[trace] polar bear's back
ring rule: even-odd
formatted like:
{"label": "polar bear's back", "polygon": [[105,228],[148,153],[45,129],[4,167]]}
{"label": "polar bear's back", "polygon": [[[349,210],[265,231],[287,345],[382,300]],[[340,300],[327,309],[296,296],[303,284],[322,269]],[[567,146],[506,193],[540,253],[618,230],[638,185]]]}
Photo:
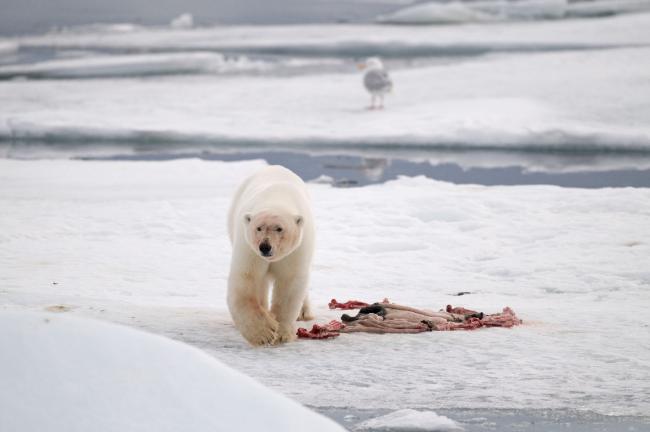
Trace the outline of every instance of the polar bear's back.
{"label": "polar bear's back", "polygon": [[243,218],[244,213],[253,213],[258,210],[273,208],[279,208],[285,211],[311,219],[309,204],[309,198],[306,186],[302,179],[290,170],[278,165],[272,165],[263,168],[245,180],[240,186],[233,199],[228,218],[229,238],[234,239],[234,230],[237,218]]}
{"label": "polar bear's back", "polygon": [[292,184],[304,190],[305,186],[301,178],[292,171],[280,165],[271,165],[261,169],[251,176],[247,181],[249,190],[259,187],[265,187],[271,184],[286,183]]}

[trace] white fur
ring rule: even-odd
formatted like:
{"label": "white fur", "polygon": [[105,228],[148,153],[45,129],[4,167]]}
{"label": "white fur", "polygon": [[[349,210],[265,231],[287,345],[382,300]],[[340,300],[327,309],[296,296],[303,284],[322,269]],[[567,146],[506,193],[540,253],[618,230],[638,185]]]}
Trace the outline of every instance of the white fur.
{"label": "white fur", "polygon": [[[246,340],[253,345],[279,344],[295,339],[294,323],[298,319],[312,320],[307,294],[310,266],[314,248],[314,225],[309,203],[309,197],[304,182],[293,172],[281,166],[268,166],[244,181],[234,196],[228,216],[228,227],[233,250],[228,288],[228,304],[234,323]],[[273,257],[264,257],[260,250],[260,240],[270,236],[273,243]],[[272,305],[269,310],[269,289],[273,285]],[[282,233],[276,231],[278,227],[282,227]]]}

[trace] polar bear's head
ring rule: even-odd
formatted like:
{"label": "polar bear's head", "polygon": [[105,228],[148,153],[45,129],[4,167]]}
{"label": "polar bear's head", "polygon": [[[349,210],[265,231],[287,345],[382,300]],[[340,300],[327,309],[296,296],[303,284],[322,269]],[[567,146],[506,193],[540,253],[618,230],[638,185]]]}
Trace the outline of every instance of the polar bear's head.
{"label": "polar bear's head", "polygon": [[301,243],[304,223],[302,216],[270,211],[262,211],[254,214],[245,214],[244,221],[246,226],[245,233],[246,240],[255,253],[270,262],[277,261],[285,257],[295,250]]}

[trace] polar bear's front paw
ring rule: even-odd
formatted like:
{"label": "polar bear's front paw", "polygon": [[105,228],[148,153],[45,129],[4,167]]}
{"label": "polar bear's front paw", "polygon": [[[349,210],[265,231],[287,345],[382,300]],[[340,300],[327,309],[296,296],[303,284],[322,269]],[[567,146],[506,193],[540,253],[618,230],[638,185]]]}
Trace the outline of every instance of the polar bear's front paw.
{"label": "polar bear's front paw", "polygon": [[248,327],[241,332],[245,339],[253,346],[261,346],[274,344],[274,342],[278,336],[278,325],[277,321],[269,317],[265,320],[264,320],[259,327]]}
{"label": "polar bear's front paw", "polygon": [[278,328],[277,334],[275,339],[273,342],[274,345],[290,342],[296,339],[295,331],[292,325],[286,325],[280,324]]}

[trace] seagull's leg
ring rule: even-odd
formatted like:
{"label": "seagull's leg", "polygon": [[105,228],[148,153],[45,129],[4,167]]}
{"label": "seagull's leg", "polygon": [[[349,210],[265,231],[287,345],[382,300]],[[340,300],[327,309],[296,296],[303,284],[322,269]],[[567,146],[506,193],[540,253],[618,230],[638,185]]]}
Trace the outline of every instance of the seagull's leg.
{"label": "seagull's leg", "polygon": [[383,109],[384,107],[384,96],[382,93],[379,97],[379,104],[378,109]]}
{"label": "seagull's leg", "polygon": [[371,94],[371,105],[367,108],[370,110],[374,110],[375,108],[375,95],[373,94]]}

